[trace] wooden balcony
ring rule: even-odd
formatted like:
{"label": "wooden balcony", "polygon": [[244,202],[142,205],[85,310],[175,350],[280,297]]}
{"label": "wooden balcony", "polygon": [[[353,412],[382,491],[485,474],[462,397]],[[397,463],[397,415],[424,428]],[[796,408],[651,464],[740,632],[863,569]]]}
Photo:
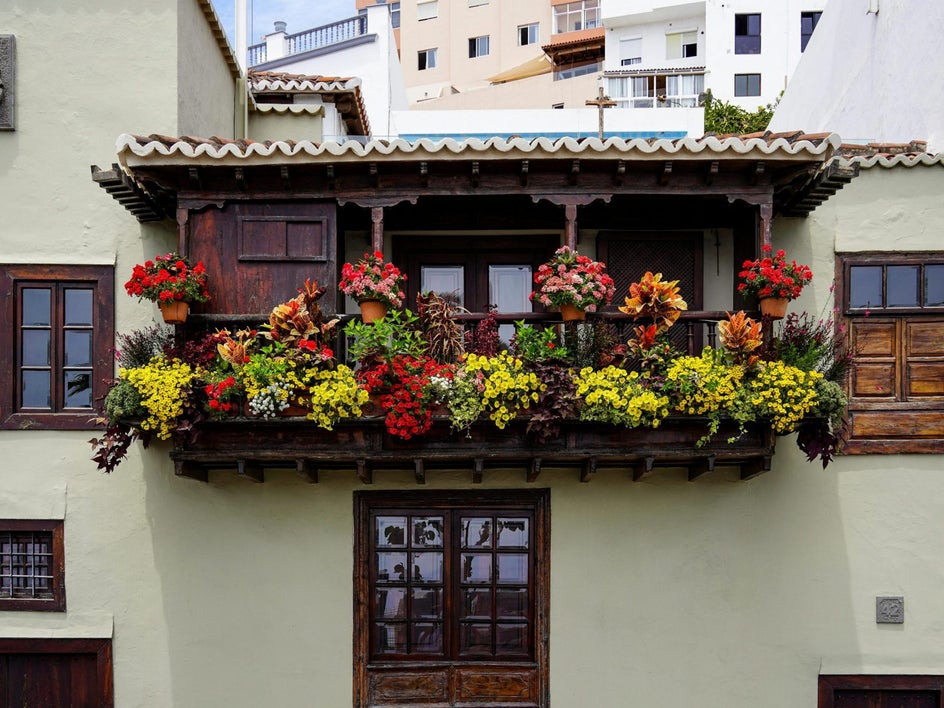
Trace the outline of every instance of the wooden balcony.
{"label": "wooden balcony", "polygon": [[178,436],[171,454],[177,475],[207,482],[209,469],[230,470],[250,481],[264,482],[266,469],[291,469],[311,483],[318,482],[320,470],[350,470],[365,484],[372,484],[376,472],[387,470],[412,470],[417,484],[424,484],[431,470],[468,470],[472,483],[481,483],[490,469],[520,468],[527,482],[534,482],[551,467],[578,471],[580,482],[588,482],[597,474],[612,471],[631,475],[633,481],[641,480],[663,468],[685,468],[691,481],[722,467],[735,467],[743,481],[769,470],[775,447],[775,435],[769,425],[750,425],[742,435],[735,423],[727,420],[705,445],[697,445],[708,430],[708,420],[696,416],[670,417],[657,428],[629,429],[613,425],[565,420],[557,437],[543,442],[527,432],[528,418],[518,418],[501,431],[490,421],[479,421],[467,432],[453,431],[446,415],[436,417],[430,432],[407,441],[391,436],[385,429],[382,414],[341,423],[329,432],[302,418],[257,419],[240,417],[225,421],[203,423],[194,441]]}

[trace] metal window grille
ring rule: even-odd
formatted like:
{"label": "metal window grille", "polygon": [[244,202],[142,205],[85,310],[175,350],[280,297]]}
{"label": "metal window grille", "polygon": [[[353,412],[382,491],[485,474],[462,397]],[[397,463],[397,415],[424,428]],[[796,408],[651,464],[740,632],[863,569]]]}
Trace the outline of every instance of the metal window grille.
{"label": "metal window grille", "polygon": [[0,536],[0,599],[53,599],[53,555],[52,551],[53,539],[52,532],[38,531],[1,531]]}

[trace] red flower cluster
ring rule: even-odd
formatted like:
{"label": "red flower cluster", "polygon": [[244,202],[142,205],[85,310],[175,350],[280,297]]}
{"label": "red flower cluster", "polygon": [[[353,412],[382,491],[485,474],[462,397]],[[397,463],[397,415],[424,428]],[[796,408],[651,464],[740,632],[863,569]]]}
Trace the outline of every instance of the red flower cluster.
{"label": "red flower cluster", "polygon": [[215,384],[211,383],[204,387],[204,391],[208,398],[208,407],[212,415],[216,417],[225,417],[238,411],[238,404],[228,399],[238,395],[239,390],[234,377],[230,376],[225,379]]}
{"label": "red flower cluster", "polygon": [[385,426],[390,434],[406,440],[429,431],[432,424],[432,412],[428,395],[428,388],[433,376],[452,378],[452,369],[428,357],[417,358],[409,355],[397,355],[388,362],[383,362],[361,370],[358,374],[361,384],[371,394],[380,393],[380,404],[386,413]]}
{"label": "red flower cluster", "polygon": [[548,262],[540,266],[533,279],[539,289],[530,294],[531,301],[538,301],[545,306],[573,305],[588,312],[595,312],[598,307],[608,305],[615,292],[614,282],[606,272],[605,263],[595,261],[572,250],[567,246],[560,247]]}
{"label": "red flower cluster", "polygon": [[744,261],[739,276],[742,280],[738,287],[738,291],[747,295],[755,295],[760,298],[773,297],[783,297],[791,300],[799,297],[803,287],[812,280],[812,272],[808,266],[797,264],[795,260],[787,263],[784,250],[778,250],[774,256],[769,255],[773,248],[769,244],[763,246],[764,258]]}
{"label": "red flower cluster", "polygon": [[327,360],[334,358],[333,350],[324,345],[320,345],[316,342],[308,339],[300,339],[297,344],[298,349],[308,353],[313,354]]}
{"label": "red flower cluster", "polygon": [[131,278],[124,286],[127,293],[131,296],[160,303],[173,301],[206,302],[209,298],[206,269],[202,261],[191,267],[185,259],[172,252],[134,266]]}
{"label": "red flower cluster", "polygon": [[386,303],[389,307],[398,308],[402,306],[405,295],[402,289],[406,277],[393,263],[384,263],[383,255],[379,250],[371,254],[366,254],[355,264],[345,263],[342,268],[342,275],[339,285],[339,289],[359,302],[366,300],[376,300]]}

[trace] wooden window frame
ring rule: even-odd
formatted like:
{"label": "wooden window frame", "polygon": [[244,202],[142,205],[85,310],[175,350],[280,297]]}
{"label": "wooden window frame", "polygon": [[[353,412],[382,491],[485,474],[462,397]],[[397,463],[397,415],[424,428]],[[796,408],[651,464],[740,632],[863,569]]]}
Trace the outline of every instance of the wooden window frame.
{"label": "wooden window frame", "polygon": [[62,520],[0,520],[0,532],[50,532],[52,539],[52,560],[51,564],[52,582],[52,598],[31,599],[23,598],[0,598],[0,611],[39,611],[66,612],[64,541],[64,525]]}
{"label": "wooden window frame", "polygon": [[[944,399],[933,395],[924,400],[907,399],[904,392],[908,385],[905,343],[909,326],[918,323],[938,324],[944,322],[944,306],[930,307],[886,307],[850,308],[850,275],[852,266],[944,265],[944,252],[842,252],[836,254],[835,279],[836,284],[835,297],[839,322],[850,334],[854,358],[858,324],[886,325],[895,332],[894,352],[881,360],[892,368],[896,389],[887,397],[870,400],[854,396],[856,371],[854,362],[848,381],[850,436],[843,446],[843,453],[851,454],[938,453],[944,445]],[[902,436],[857,435],[857,416],[874,418],[878,414],[882,415],[883,424],[891,430],[897,427],[938,430],[940,433],[909,433],[910,437]],[[919,418],[920,425],[914,423]]]}
{"label": "wooden window frame", "polygon": [[[358,491],[354,493],[354,685],[354,707],[360,708],[370,705],[371,692],[385,676],[390,676],[394,687],[415,677],[422,683],[424,672],[438,676],[450,676],[445,682],[454,691],[459,680],[454,674],[471,671],[491,675],[503,670],[536,673],[535,699],[522,706],[548,706],[550,565],[550,489],[534,490],[447,490],[431,492],[397,491]],[[372,657],[371,604],[373,599],[371,580],[371,513],[378,510],[404,511],[417,510],[479,510],[495,513],[519,511],[526,507],[532,515],[534,565],[529,620],[532,624],[531,655],[529,659],[484,657],[451,658],[448,648],[445,656],[434,656],[427,660],[413,656],[402,658]],[[458,626],[458,611],[446,614],[456,599],[444,597],[443,622]],[[443,548],[446,554],[458,553],[459,545]],[[449,595],[451,580],[445,580],[444,595]],[[493,698],[481,701],[481,705],[494,705]],[[478,705],[474,698],[462,705]]]}
{"label": "wooden window frame", "polygon": [[[94,639],[0,639],[0,655],[13,654],[93,654],[96,660],[97,688],[96,695],[88,697],[100,708],[114,708],[112,642],[111,638],[96,638]],[[4,685],[4,677],[0,676],[0,686]]]}
{"label": "wooden window frame", "polygon": [[[103,399],[107,392],[107,380],[114,376],[114,301],[115,297],[114,268],[110,266],[32,265],[0,265],[0,338],[0,429],[41,429],[86,430],[97,428],[95,402]],[[92,355],[92,408],[55,410],[59,403],[54,401],[54,409],[49,411],[33,410],[20,410],[17,406],[19,386],[18,366],[19,356],[19,307],[18,288],[27,283],[55,287],[62,284],[91,285],[93,292]],[[52,363],[53,377],[62,371],[62,357],[61,352]],[[53,336],[61,337],[63,330],[60,326]]]}
{"label": "wooden window frame", "polygon": [[936,675],[862,675],[845,674],[841,675],[820,675],[818,682],[818,708],[835,708],[835,693],[844,689],[874,691],[924,691],[937,692],[939,697],[939,705],[944,705],[944,676]]}

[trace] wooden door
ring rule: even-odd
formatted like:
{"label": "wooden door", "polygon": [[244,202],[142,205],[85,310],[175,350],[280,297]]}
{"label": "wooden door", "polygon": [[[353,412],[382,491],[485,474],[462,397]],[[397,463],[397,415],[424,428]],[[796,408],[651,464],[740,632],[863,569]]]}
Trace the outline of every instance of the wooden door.
{"label": "wooden door", "polygon": [[77,640],[21,640],[1,639],[0,644],[0,705],[21,708],[45,708],[65,706],[72,708],[109,708],[113,706],[111,644],[111,639]]}
{"label": "wooden door", "polygon": [[819,679],[819,708],[944,708],[944,676],[912,675],[821,675]]}

